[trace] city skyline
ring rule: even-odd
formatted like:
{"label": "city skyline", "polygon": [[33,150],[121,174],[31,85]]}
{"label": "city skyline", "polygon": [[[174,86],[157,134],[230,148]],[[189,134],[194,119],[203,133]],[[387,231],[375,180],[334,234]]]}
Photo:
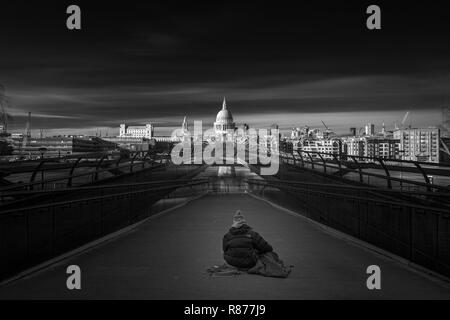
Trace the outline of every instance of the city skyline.
{"label": "city skyline", "polygon": [[[276,121],[284,129],[305,125],[320,126],[319,117],[338,132],[345,133],[350,126],[362,126],[367,122],[384,123],[391,128],[409,109],[414,126],[435,126],[440,124],[440,107],[450,102],[447,95],[450,78],[450,45],[445,41],[449,23],[437,5],[399,7],[382,3],[383,28],[375,33],[365,29],[365,4],[328,4],[324,7],[310,4],[301,4],[297,7],[273,7],[234,3],[199,5],[133,4],[125,8],[112,4],[106,7],[81,1],[83,30],[71,32],[65,28],[65,5],[6,4],[4,10],[9,13],[0,23],[0,35],[9,42],[2,52],[0,83],[4,84],[11,102],[8,112],[14,117],[10,123],[11,132],[22,132],[25,127],[27,112],[33,112],[32,128],[49,132],[92,134],[100,129],[113,131],[122,122],[140,123],[151,122],[160,127],[175,128],[186,114],[190,120],[213,121],[213,116],[224,95],[228,97],[238,122],[267,127]],[[408,17],[420,13],[423,18],[421,24],[410,24]]]}
{"label": "city skyline", "polygon": [[[385,112],[386,111],[374,112],[342,112],[331,114],[320,113],[298,114],[293,113],[287,114],[273,113],[260,116],[253,114],[243,115],[233,109],[233,114],[236,114],[236,123],[239,128],[245,124],[255,128],[267,128],[274,124],[278,125],[281,133],[289,136],[291,129],[307,126],[311,128],[325,129],[322,123],[323,120],[330,129],[334,131],[337,135],[344,135],[349,134],[350,128],[354,127],[358,130],[364,127],[367,123],[371,123],[375,125],[376,132],[381,131],[383,123],[387,131],[393,131],[396,123],[398,127],[440,127],[442,119],[442,110],[435,110],[434,114],[427,110],[420,110],[409,113],[406,122],[401,126],[401,122],[405,114],[404,110]],[[70,135],[84,135],[93,136],[97,135],[106,136],[114,136],[119,134],[119,123],[125,123],[128,125],[143,125],[146,123],[154,124],[155,136],[162,136],[170,135],[172,131],[180,128],[183,118],[175,117],[169,121],[163,119],[165,118],[143,119],[133,119],[117,123],[113,123],[109,126],[101,126],[85,128],[43,128],[33,127],[34,117],[32,119],[32,125],[31,132],[32,136],[37,137],[41,135],[41,129],[44,136]],[[212,128],[214,120],[214,112],[210,115],[194,119],[187,114],[187,121],[189,125],[193,125],[194,121],[202,121],[206,128]],[[19,134],[24,132],[26,128],[15,128],[10,126],[10,132]],[[432,124],[425,122],[423,118],[432,119]]]}

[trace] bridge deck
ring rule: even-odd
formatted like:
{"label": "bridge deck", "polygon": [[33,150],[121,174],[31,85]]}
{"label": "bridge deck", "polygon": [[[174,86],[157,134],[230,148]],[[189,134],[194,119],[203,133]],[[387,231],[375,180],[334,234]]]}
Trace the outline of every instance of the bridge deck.
{"label": "bridge deck", "polygon": [[[315,226],[302,217],[291,215],[268,204],[244,194],[206,196],[175,210],[148,221],[132,231],[80,255],[70,258],[39,273],[0,288],[0,298],[78,298],[195,299],[311,299],[322,298],[337,299],[360,298],[369,299],[390,298],[450,298],[450,290],[410,270],[398,263],[336,237]],[[286,279],[267,278],[255,275],[242,275],[231,278],[210,278],[204,270],[209,266],[222,263],[221,240],[231,221],[233,212],[238,208],[242,209],[249,223],[269,241],[287,264],[295,266],[290,277]],[[80,265],[82,272],[82,291],[67,291],[65,268],[72,264]],[[366,287],[366,267],[373,264],[380,265],[382,274],[382,291],[369,291]]]}

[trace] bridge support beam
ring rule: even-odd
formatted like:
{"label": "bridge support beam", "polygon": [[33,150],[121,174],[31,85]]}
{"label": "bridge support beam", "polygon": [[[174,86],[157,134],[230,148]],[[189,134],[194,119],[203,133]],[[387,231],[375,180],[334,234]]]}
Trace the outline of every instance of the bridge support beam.
{"label": "bridge support beam", "polygon": [[311,152],[305,151],[301,151],[307,153],[308,157],[310,158],[311,164],[312,169],[313,169],[315,168],[313,159],[311,154],[309,153]]}
{"label": "bridge support beam", "polygon": [[294,153],[291,154],[293,161],[293,165],[296,166],[296,159]]}
{"label": "bridge support beam", "polygon": [[415,165],[419,171],[420,171],[424,178],[425,182],[427,185],[427,191],[431,192],[432,190],[430,180],[428,176],[423,168],[418,162],[414,162]]}
{"label": "bridge support beam", "polygon": [[384,162],[381,158],[375,158],[380,164],[385,171],[386,174],[387,186],[390,189],[392,189],[392,186],[390,173],[387,167]]}
{"label": "bridge support beam", "polygon": [[327,167],[326,162],[322,155],[319,153],[317,153],[322,161],[323,163],[323,170],[325,174],[327,171]]}
{"label": "bridge support beam", "polygon": [[333,153],[332,155],[336,162],[337,162],[339,169],[339,174],[342,179],[343,176],[342,171],[342,167],[341,162],[342,161],[338,160],[337,155]]}
{"label": "bridge support beam", "polygon": [[[47,160],[41,160],[39,164],[34,170],[32,174],[30,179],[30,183],[31,185],[29,186],[30,190],[33,190],[34,185],[33,184],[35,180],[37,173],[37,172],[41,171],[43,176],[44,171],[45,170],[41,169],[46,161]],[[43,186],[42,187],[43,189]]]}
{"label": "bridge support beam", "polygon": [[350,157],[354,162],[358,168],[359,175],[360,181],[360,183],[363,183],[363,178],[362,169],[360,165],[355,156],[351,156],[350,154]]}
{"label": "bridge support beam", "polygon": [[122,153],[119,157],[119,158],[116,163],[116,168],[119,167],[120,163],[123,158],[123,157]]}
{"label": "bridge support beam", "polygon": [[95,175],[95,179],[93,180],[97,181],[98,179],[98,171],[100,170],[101,166],[101,165],[103,162],[107,157],[105,154],[104,156],[102,156],[100,160],[98,162],[96,168]]}
{"label": "bridge support beam", "polygon": [[69,171],[69,176],[67,184],[67,187],[71,187],[72,186],[73,174],[76,168],[82,159],[82,157],[79,157],[72,166],[70,172]]}
{"label": "bridge support beam", "polygon": [[302,167],[304,167],[304,161],[302,153],[297,150],[298,151],[295,151],[300,158]]}
{"label": "bridge support beam", "polygon": [[133,168],[134,162],[137,157],[139,154],[140,153],[136,153],[133,157],[130,163],[130,172],[133,172]]}

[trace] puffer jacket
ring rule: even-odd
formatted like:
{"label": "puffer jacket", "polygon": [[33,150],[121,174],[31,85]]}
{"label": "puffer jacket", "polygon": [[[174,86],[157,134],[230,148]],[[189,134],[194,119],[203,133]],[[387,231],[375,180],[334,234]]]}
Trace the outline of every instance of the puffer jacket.
{"label": "puffer jacket", "polygon": [[257,263],[258,255],[273,251],[273,249],[258,233],[254,231],[248,225],[244,225],[239,228],[231,228],[227,234],[226,233],[223,239],[223,246],[224,258],[227,263],[235,267],[245,269],[251,268]]}

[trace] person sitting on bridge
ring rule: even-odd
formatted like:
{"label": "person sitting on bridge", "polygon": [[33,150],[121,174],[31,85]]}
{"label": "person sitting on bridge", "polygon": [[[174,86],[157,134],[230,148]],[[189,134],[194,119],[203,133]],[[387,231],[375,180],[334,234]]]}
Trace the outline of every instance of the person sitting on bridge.
{"label": "person sitting on bridge", "polygon": [[265,241],[262,237],[249,226],[240,210],[237,210],[233,218],[233,223],[228,233],[224,235],[223,244],[224,260],[230,265],[242,269],[249,269],[255,266],[260,255],[273,251],[272,246]]}

